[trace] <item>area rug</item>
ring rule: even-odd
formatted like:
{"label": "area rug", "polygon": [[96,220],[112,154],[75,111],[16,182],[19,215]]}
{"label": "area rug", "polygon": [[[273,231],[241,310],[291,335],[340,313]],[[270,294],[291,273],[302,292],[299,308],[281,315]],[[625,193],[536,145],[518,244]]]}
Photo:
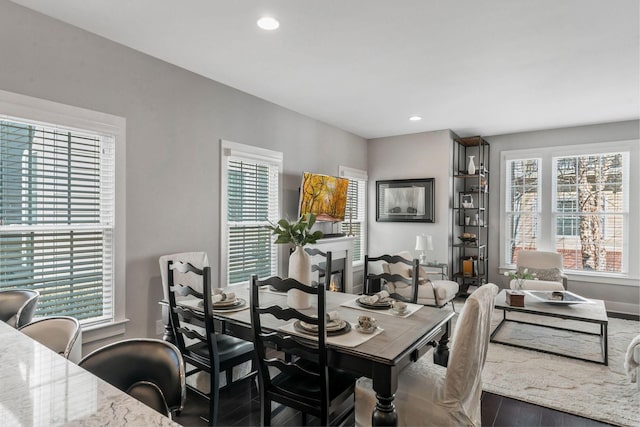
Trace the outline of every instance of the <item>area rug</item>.
{"label": "area rug", "polygon": [[[483,373],[483,390],[490,392],[612,424],[624,426],[640,426],[640,389],[636,383],[630,383],[624,368],[624,359],[627,347],[631,340],[640,333],[640,322],[610,318],[608,334],[609,366],[491,343]],[[570,332],[513,323],[507,323],[495,337],[501,339],[595,360],[602,360],[598,336],[587,336]],[[597,333],[599,326],[556,319],[542,318],[543,323]],[[502,311],[496,310],[494,324],[502,317]],[[520,314],[521,320],[531,320],[530,316]]]}

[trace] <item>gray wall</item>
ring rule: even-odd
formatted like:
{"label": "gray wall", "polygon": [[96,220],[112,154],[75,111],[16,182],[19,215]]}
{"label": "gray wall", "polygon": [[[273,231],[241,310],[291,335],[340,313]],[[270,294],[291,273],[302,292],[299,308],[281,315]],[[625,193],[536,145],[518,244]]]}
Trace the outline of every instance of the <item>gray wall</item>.
{"label": "gray wall", "polygon": [[366,170],[366,141],[362,138],[202,77],[68,25],[36,13],[5,0],[0,0],[0,49],[3,59],[0,69],[0,89],[121,116],[127,118],[126,283],[127,316],[130,320],[127,326],[127,337],[153,336],[161,313],[157,302],[162,296],[158,263],[159,255],[181,251],[206,250],[214,267],[218,264],[220,223],[219,200],[219,148],[221,139],[282,151],[284,155],[285,215],[295,216],[301,175],[305,171],[337,175],[339,164]]}
{"label": "gray wall", "polygon": [[568,289],[586,297],[605,300],[607,309],[612,311],[639,314],[640,294],[639,264],[640,254],[640,206],[636,205],[640,198],[640,172],[637,168],[640,132],[640,121],[634,120],[622,122],[503,135],[486,137],[490,144],[492,172],[490,179],[490,210],[492,217],[490,224],[489,245],[489,280],[507,287],[507,278],[499,274],[499,245],[501,226],[495,219],[499,219],[501,186],[503,180],[496,165],[500,165],[501,154],[503,150],[575,145],[616,141],[636,140],[636,150],[632,153],[631,164],[630,191],[635,193],[635,205],[631,205],[629,245],[630,255],[630,280],[624,280],[603,278],[597,281],[582,279],[578,276],[569,276]]}
{"label": "gray wall", "polygon": [[[428,260],[448,261],[449,253],[451,222],[450,203],[452,137],[449,129],[431,132],[420,133],[369,140],[368,163],[368,177],[369,181],[368,192],[368,253],[373,256],[405,250],[411,251],[416,257],[420,254],[414,250],[417,234],[433,235],[434,252],[426,254]],[[376,222],[376,180],[408,179],[411,178],[435,178],[435,223]]]}

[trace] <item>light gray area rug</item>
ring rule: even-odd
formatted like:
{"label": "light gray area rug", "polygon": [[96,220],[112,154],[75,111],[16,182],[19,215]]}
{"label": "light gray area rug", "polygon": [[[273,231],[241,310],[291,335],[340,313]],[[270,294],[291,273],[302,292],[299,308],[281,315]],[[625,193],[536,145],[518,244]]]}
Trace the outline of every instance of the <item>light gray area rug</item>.
{"label": "light gray area rug", "polygon": [[[483,373],[483,390],[608,423],[626,426],[640,426],[640,387],[628,380],[624,367],[624,359],[627,347],[633,338],[640,333],[640,323],[636,321],[609,318],[608,334],[609,366],[491,343]],[[496,334],[498,339],[569,354],[594,360],[602,360],[599,337],[515,323],[508,323]],[[597,332],[600,326],[557,319],[536,317],[535,321],[567,328]],[[509,313],[508,317],[531,321],[530,315]],[[503,312],[497,309],[494,315],[494,326],[498,322]]]}
{"label": "light gray area rug", "polygon": [[[490,345],[483,373],[483,390],[507,397],[616,425],[640,427],[640,388],[637,383],[630,383],[624,368],[624,359],[627,348],[632,339],[640,333],[640,322],[609,318],[608,332],[609,366],[492,343]],[[600,345],[598,337],[508,322],[495,337],[503,341],[514,342],[595,360],[602,360]],[[516,313],[507,313],[510,318],[596,333],[600,331],[597,325]],[[418,361],[428,369],[438,369],[429,353]],[[502,317],[502,310],[494,310],[492,331]],[[461,312],[463,304],[456,302],[456,311]]]}

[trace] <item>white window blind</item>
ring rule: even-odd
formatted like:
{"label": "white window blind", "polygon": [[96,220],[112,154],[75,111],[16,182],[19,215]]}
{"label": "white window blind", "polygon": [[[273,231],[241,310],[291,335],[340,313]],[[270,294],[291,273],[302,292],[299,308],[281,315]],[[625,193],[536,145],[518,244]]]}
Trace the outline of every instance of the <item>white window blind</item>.
{"label": "white window blind", "polygon": [[226,267],[226,277],[228,285],[248,282],[253,274],[263,278],[277,274],[278,260],[277,249],[270,231],[266,227],[270,221],[276,223],[279,219],[279,185],[281,161],[256,156],[249,152],[243,153],[235,148],[227,152],[225,168],[226,178],[223,184],[226,197],[226,210],[223,221],[223,230],[226,246],[223,253],[227,254],[222,261]]}
{"label": "white window blind", "polygon": [[517,259],[517,251],[522,250],[535,250],[537,246],[537,240],[539,233],[540,195],[540,180],[539,173],[540,159],[520,159],[507,161],[506,168],[506,204],[505,208],[506,216],[505,226],[506,264],[515,264]]}
{"label": "white window blind", "polygon": [[[553,214],[557,228],[563,231],[557,233],[555,239],[555,249],[563,254],[565,269],[620,273],[624,270],[623,261],[625,228],[628,212],[628,175],[625,170],[628,153],[607,153],[557,157],[553,159],[554,183],[554,193]],[[567,225],[570,225],[570,232],[566,232]]]}
{"label": "white window blind", "polygon": [[36,312],[37,316],[66,315],[77,317],[84,325],[113,319],[113,248],[114,214],[114,137],[86,131],[56,127],[42,123],[5,118],[0,121],[0,289],[26,288],[38,290],[41,295]]}
{"label": "white window blind", "polygon": [[341,224],[341,232],[355,237],[354,242],[353,263],[363,263],[366,249],[366,195],[367,177],[366,172],[341,166],[339,172],[340,176],[349,179],[345,219]]}

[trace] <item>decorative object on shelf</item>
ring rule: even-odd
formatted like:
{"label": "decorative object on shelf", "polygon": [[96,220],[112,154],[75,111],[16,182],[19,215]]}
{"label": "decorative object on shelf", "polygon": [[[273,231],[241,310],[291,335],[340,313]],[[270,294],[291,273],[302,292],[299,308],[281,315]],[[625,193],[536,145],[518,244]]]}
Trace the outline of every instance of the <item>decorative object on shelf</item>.
{"label": "decorative object on shelf", "polygon": [[416,244],[415,249],[421,251],[420,260],[421,263],[426,263],[426,258],[425,251],[431,251],[434,249],[433,244],[432,235],[417,235],[416,238]]}
{"label": "decorative object on shelf", "polygon": [[[281,219],[277,224],[272,224],[265,227],[272,231],[272,234],[278,236],[274,243],[279,244],[294,244],[296,247],[289,259],[289,265],[288,276],[297,280],[302,283],[309,285],[311,284],[311,262],[310,255],[303,249],[305,245],[316,243],[318,239],[324,237],[321,231],[310,232],[317,218],[314,214],[304,214],[295,222],[290,222],[285,219]],[[288,306],[297,309],[301,309],[310,307],[310,303],[309,294],[300,291],[296,289],[288,290],[287,299]]]}
{"label": "decorative object on shelf", "polygon": [[471,194],[466,194],[462,195],[462,201],[461,201],[463,209],[464,208],[474,208],[474,204],[473,197]]}
{"label": "decorative object on shelf", "polygon": [[469,158],[467,172],[469,175],[473,175],[476,173],[476,169],[474,161],[474,157],[476,156],[471,155],[467,157]]}
{"label": "decorative object on shelf", "polygon": [[434,196],[435,178],[426,178],[422,179],[411,179],[380,181],[376,181],[376,221],[381,222],[435,222],[435,200]]}
{"label": "decorative object on shelf", "polygon": [[463,233],[463,234],[459,236],[459,239],[463,241],[465,243],[475,243],[477,240],[477,235],[473,233]]}
{"label": "decorative object on shelf", "polygon": [[470,226],[470,218],[467,214],[464,219],[464,225],[468,226],[469,224]]}
{"label": "decorative object on shelf", "polygon": [[529,273],[528,268],[525,268],[524,270],[516,272],[508,271],[503,274],[508,277],[512,280],[516,280],[517,290],[521,291],[523,287],[525,280],[537,280],[535,273]]}

